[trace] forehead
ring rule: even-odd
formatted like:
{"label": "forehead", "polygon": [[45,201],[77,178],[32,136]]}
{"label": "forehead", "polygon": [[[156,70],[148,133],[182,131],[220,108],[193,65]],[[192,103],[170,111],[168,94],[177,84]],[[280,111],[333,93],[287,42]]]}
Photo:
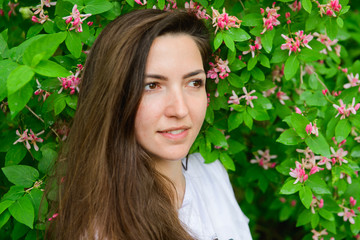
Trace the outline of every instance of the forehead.
{"label": "forehead", "polygon": [[153,42],[149,53],[146,65],[146,71],[147,73],[155,71],[166,72],[170,73],[175,70],[184,72],[194,69],[203,69],[202,58],[198,47],[196,43],[190,35],[182,34],[168,34],[156,38]]}

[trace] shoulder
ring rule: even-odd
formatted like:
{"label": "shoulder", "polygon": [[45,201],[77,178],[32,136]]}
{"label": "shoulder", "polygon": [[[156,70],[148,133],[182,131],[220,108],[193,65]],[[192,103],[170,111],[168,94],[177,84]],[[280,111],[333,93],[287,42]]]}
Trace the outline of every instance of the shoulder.
{"label": "shoulder", "polygon": [[192,176],[197,177],[195,176],[200,176],[204,177],[205,174],[205,176],[209,176],[216,177],[214,176],[225,178],[223,177],[228,178],[228,175],[225,169],[219,160],[209,163],[207,163],[200,153],[194,153],[189,155],[188,160],[187,173]]}

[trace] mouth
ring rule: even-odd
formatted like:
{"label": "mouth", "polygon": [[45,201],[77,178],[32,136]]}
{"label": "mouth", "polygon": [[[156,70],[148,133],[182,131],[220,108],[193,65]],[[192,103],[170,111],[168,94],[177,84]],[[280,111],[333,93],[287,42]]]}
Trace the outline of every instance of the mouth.
{"label": "mouth", "polygon": [[184,126],[183,127],[171,128],[160,131],[158,131],[161,135],[167,138],[174,140],[179,140],[185,138],[188,134],[190,127]]}

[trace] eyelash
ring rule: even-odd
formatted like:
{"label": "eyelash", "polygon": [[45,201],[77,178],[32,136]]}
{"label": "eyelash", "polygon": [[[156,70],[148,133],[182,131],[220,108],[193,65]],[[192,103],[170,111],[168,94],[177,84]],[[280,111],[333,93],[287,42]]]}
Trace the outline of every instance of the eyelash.
{"label": "eyelash", "polygon": [[[153,89],[149,88],[149,89],[146,88],[152,86],[150,85],[155,85],[155,87],[159,87],[160,84],[157,82],[150,82],[145,84],[145,89],[143,90],[147,91],[151,91],[156,89],[155,88]],[[191,81],[188,83],[193,83],[195,82],[200,85],[197,86],[193,86],[196,88],[202,88],[200,87],[204,86],[204,80],[200,79],[196,79]]]}

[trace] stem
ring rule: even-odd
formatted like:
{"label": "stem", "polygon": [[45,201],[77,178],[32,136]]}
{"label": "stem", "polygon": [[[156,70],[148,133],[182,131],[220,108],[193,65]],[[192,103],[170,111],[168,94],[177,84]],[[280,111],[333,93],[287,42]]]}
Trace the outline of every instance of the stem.
{"label": "stem", "polygon": [[[26,105],[25,107],[39,120],[44,123],[45,123],[43,119],[34,112],[30,107]],[[61,139],[57,132],[50,126],[49,127],[51,130],[59,139],[61,142]]]}
{"label": "stem", "polygon": [[245,11],[245,7],[242,1],[240,0],[239,1]]}
{"label": "stem", "polygon": [[[330,93],[326,85],[322,82],[318,76],[319,75],[315,72],[312,74],[315,74],[316,78],[322,86],[326,89],[329,94],[330,94]],[[330,100],[327,96],[326,94],[325,97],[327,100],[328,101],[333,104],[336,104]]]}
{"label": "stem", "polygon": [[301,89],[301,87],[303,84],[303,65],[300,65],[300,84],[299,89]]}

